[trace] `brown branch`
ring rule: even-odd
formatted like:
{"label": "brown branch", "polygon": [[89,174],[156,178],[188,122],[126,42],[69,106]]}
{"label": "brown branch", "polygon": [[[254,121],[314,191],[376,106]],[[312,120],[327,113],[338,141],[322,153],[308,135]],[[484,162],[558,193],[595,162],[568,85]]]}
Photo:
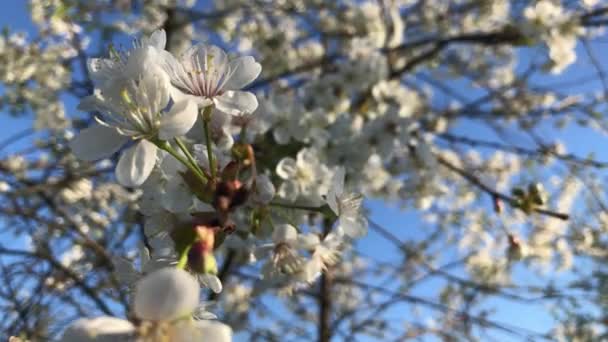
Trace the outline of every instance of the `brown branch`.
{"label": "brown branch", "polygon": [[[499,199],[507,203],[513,207],[517,207],[517,199],[497,191],[485,184],[476,176],[456,166],[445,159],[438,155],[435,155],[439,163],[460,176],[476,187],[492,196],[493,199]],[[557,218],[563,220],[568,220],[570,215],[540,208],[534,208],[535,212],[551,217]]]}
{"label": "brown branch", "polygon": [[[332,304],[331,293],[333,278],[331,271],[328,267],[323,272],[320,278],[320,286],[318,299],[319,305],[319,314],[318,337],[318,342],[330,342],[332,333],[331,328],[331,308]],[[328,220],[324,220],[323,225],[323,235],[326,236],[331,231],[332,223]]]}
{"label": "brown branch", "polygon": [[560,160],[598,168],[604,168],[608,167],[608,162],[605,162],[582,158],[573,154],[560,154],[556,152],[549,146],[545,145],[537,149],[529,149],[517,146],[503,144],[496,142],[470,138],[449,133],[442,133],[435,135],[438,137],[448,142],[468,145],[472,147],[485,147],[521,155],[532,156],[553,156]]}

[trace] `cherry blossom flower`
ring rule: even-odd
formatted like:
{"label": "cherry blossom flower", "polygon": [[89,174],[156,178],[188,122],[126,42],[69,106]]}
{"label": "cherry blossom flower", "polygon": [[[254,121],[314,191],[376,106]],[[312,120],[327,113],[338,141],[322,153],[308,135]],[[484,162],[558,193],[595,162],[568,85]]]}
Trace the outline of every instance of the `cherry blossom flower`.
{"label": "cherry blossom flower", "polygon": [[337,226],[337,230],[342,233],[353,238],[364,236],[367,232],[367,220],[361,215],[361,206],[363,199],[363,195],[356,193],[344,192],[344,183],[345,173],[344,168],[339,167],[335,173],[332,181],[332,185],[326,199],[327,204],[338,217]]}
{"label": "cherry blossom flower", "polygon": [[165,53],[162,65],[169,76],[176,91],[173,93],[175,98],[189,98],[196,101],[200,108],[214,104],[218,110],[234,115],[245,113],[253,113],[258,106],[257,98],[250,92],[240,90],[257,78],[261,71],[261,65],[250,56],[239,57],[230,61],[225,52],[220,48],[213,45],[197,44],[186,51],[177,59],[169,53]]}
{"label": "cherry blossom flower", "polygon": [[320,201],[322,192],[327,191],[327,176],[331,175],[328,168],[320,162],[314,149],[306,148],[298,152],[296,159],[289,157],[284,158],[276,165],[276,172],[278,176],[284,180],[278,191],[278,195],[289,201],[295,201],[299,196],[303,196],[308,200],[313,202]]}
{"label": "cherry blossom flower", "polygon": [[78,158],[89,161],[101,159],[110,156],[130,140],[136,140],[135,144],[123,153],[116,167],[116,177],[121,184],[131,187],[141,186],[151,172],[156,162],[157,146],[149,140],[157,139],[166,140],[185,134],[193,126],[197,116],[196,105],[190,101],[176,102],[167,110],[170,101],[168,85],[159,74],[146,74],[136,80],[128,80],[123,84],[115,84],[116,90],[97,94],[94,98],[90,98],[81,103],[81,108],[98,112],[102,114],[97,119],[98,123],[84,130],[70,142],[71,149]]}

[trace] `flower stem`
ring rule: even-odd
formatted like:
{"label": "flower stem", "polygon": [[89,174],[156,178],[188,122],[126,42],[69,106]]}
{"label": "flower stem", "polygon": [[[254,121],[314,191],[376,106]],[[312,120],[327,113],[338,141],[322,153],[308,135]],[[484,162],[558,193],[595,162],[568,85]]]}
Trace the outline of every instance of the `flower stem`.
{"label": "flower stem", "polygon": [[184,165],[198,177],[203,183],[208,182],[204,175],[196,166],[192,164],[185,158],[176,151],[167,141],[158,140],[156,141],[151,141],[155,144],[161,149],[166,151]]}
{"label": "flower stem", "polygon": [[216,168],[215,161],[213,156],[212,147],[212,143],[209,126],[209,122],[211,121],[211,112],[213,108],[212,106],[208,106],[203,109],[202,115],[204,128],[204,132],[206,139],[206,146],[207,150],[209,167],[211,171],[212,180],[214,181],[216,178]]}
{"label": "flower stem", "polygon": [[176,143],[180,149],[184,154],[190,163],[197,169],[199,174],[201,174],[207,178],[209,178],[209,177],[200,167],[190,152],[184,144],[180,139],[176,137],[174,139]]}
{"label": "flower stem", "polygon": [[188,259],[188,255],[191,248],[191,244],[190,246],[188,246],[184,249],[179,257],[178,264],[177,262],[176,268],[181,269],[185,269]]}
{"label": "flower stem", "polygon": [[285,203],[271,202],[267,204],[270,206],[285,208],[292,209],[309,211],[323,213],[323,210],[324,211],[322,206],[316,207],[308,206],[293,204]]}

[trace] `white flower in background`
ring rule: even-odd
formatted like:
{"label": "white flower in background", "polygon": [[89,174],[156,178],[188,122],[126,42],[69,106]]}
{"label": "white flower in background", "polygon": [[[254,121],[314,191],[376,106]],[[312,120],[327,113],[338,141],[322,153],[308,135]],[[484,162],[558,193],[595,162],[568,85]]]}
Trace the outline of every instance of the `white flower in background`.
{"label": "white flower in background", "polygon": [[278,164],[276,168],[277,175],[284,181],[279,188],[278,193],[279,196],[289,201],[295,201],[300,195],[313,202],[321,199],[320,194],[327,192],[327,181],[326,177],[330,174],[327,167],[319,161],[318,154],[312,149],[306,148],[298,152],[296,159],[289,157],[283,158]]}
{"label": "white flower in background", "polygon": [[576,54],[577,36],[584,33],[584,28],[571,24],[573,20],[572,14],[567,11],[557,2],[549,0],[540,0],[524,9],[523,15],[528,21],[524,27],[526,34],[539,37],[545,41],[548,48],[550,61],[548,66],[552,74],[559,74],[568,66],[576,61]]}
{"label": "white flower in background", "polygon": [[[108,317],[78,320],[67,329],[62,338],[62,342],[115,341],[159,342],[163,341],[180,342],[205,341],[230,341],[232,333],[230,328],[222,323],[211,321],[195,321],[192,317],[199,306],[199,295],[200,289],[197,280],[187,272],[174,268],[164,268],[144,277],[136,286],[133,311],[141,323],[136,329],[129,321]],[[136,336],[135,340],[129,336]]]}
{"label": "white flower in background", "polygon": [[577,37],[573,34],[551,34],[547,41],[547,45],[549,49],[549,56],[551,60],[550,67],[551,74],[559,74],[570,65],[575,62],[577,57],[576,53]]}
{"label": "white flower in background", "polygon": [[254,201],[259,203],[266,204],[270,202],[274,198],[276,191],[274,186],[269,176],[265,174],[260,174],[256,176],[255,186],[255,190],[253,196]]}
{"label": "white flower in background", "polygon": [[564,19],[565,14],[562,7],[557,3],[551,0],[541,0],[535,2],[530,6],[526,8],[523,13],[526,19],[534,24],[542,26],[549,27],[553,25],[562,23]]}
{"label": "white flower in background", "polygon": [[270,254],[269,261],[262,267],[262,273],[265,279],[271,279],[287,275],[293,275],[300,271],[304,265],[306,260],[299,252],[300,242],[300,237],[295,227],[289,224],[280,224],[275,227],[272,236],[273,242],[259,247],[256,253],[256,258],[261,259]]}
{"label": "white flower in background", "polygon": [[301,241],[312,254],[311,258],[305,264],[297,276],[298,279],[309,284],[313,283],[321,274],[325,270],[329,267],[334,265],[338,262],[340,254],[339,250],[343,243],[343,240],[340,234],[332,233],[327,234],[321,241],[318,235],[314,234],[309,234],[301,237]]}
{"label": "white flower in background", "polygon": [[178,60],[170,54],[166,52],[162,65],[171,79],[171,83],[177,88],[178,92],[173,93],[175,98],[186,97],[196,101],[200,108],[214,104],[218,110],[234,115],[242,113],[253,113],[259,104],[254,94],[240,90],[257,78],[261,71],[261,65],[255,61],[253,57],[249,56],[240,57],[229,61],[228,57],[222,49],[213,45],[198,44],[185,51]]}
{"label": "white flower in background", "polygon": [[197,118],[197,112],[196,105],[190,101],[183,101],[174,103],[169,110],[165,110],[170,101],[168,85],[163,78],[157,74],[149,73],[136,80],[129,80],[123,84],[119,83],[115,84],[116,89],[105,93],[100,93],[80,104],[82,108],[99,112],[102,116],[97,119],[98,123],[84,130],[70,142],[71,149],[78,158],[89,161],[101,159],[110,156],[130,140],[138,141],[123,153],[116,167],[116,176],[119,182],[125,186],[133,187],[140,186],[149,176],[156,162],[157,146],[145,139],[156,139],[167,140],[184,134],[190,130]]}
{"label": "white flower in background", "polygon": [[361,207],[363,199],[362,194],[345,192],[344,187],[345,173],[344,168],[339,167],[335,173],[332,181],[332,185],[326,199],[327,204],[338,217],[337,224],[337,231],[353,238],[364,236],[367,232],[367,221],[361,213]]}

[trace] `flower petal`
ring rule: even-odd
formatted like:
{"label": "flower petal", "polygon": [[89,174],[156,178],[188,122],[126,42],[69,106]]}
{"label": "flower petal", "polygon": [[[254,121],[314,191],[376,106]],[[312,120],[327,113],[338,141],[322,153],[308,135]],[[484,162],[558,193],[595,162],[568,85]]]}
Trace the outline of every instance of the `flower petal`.
{"label": "flower petal", "polygon": [[232,329],[228,326],[222,323],[215,321],[207,320],[203,320],[195,323],[198,327],[206,341],[221,342],[228,342],[232,341]]}
{"label": "flower petal", "polygon": [[278,164],[276,168],[276,172],[279,177],[285,180],[288,180],[296,175],[297,171],[297,164],[295,160],[293,158],[289,157],[284,157]]}
{"label": "flower petal", "polygon": [[79,135],[74,138],[68,145],[77,158],[88,161],[96,160],[108,157],[118,150],[127,140],[128,138],[120,134],[114,129],[94,123],[93,125],[81,131]]}
{"label": "flower petal", "polygon": [[261,174],[256,177],[256,184],[255,182],[256,188],[255,194],[257,200],[262,203],[268,203],[274,198],[276,191],[274,185],[270,179],[267,174]]}
{"label": "flower petal", "polygon": [[116,177],[121,184],[127,187],[136,187],[143,184],[153,170],[156,160],[157,147],[153,144],[145,140],[140,140],[139,142],[125,151],[123,153],[116,167]]}
{"label": "flower petal", "polygon": [[159,138],[163,140],[167,140],[179,136],[186,134],[192,127],[196,121],[198,114],[197,105],[192,101],[187,100],[179,102],[173,104],[170,111],[162,116],[160,125]]}
{"label": "flower petal", "polygon": [[291,180],[286,180],[279,186],[279,190],[277,191],[277,195],[282,198],[289,202],[294,202],[298,197],[300,193],[299,186],[295,181]]}
{"label": "flower petal", "polygon": [[122,342],[130,341],[128,337],[134,332],[134,326],[128,321],[112,317],[104,317],[106,316],[92,319],[78,319],[66,329],[61,340],[63,342],[111,342],[113,341]]}
{"label": "flower petal", "polygon": [[150,45],[160,50],[164,50],[166,45],[166,34],[164,30],[160,29],[153,32],[150,36],[147,42],[149,46]]}
{"label": "flower petal", "polygon": [[262,68],[260,64],[256,62],[252,56],[244,56],[232,60],[229,64],[232,74],[231,78],[227,82],[224,87],[224,89],[233,90],[237,90],[241,89],[250,83],[258,77],[260,73]]}
{"label": "flower petal", "polygon": [[207,98],[200,96],[193,95],[184,93],[178,88],[172,85],[170,88],[171,99],[172,98],[174,102],[191,101],[195,102],[199,109],[206,107],[213,104],[213,101]]}
{"label": "flower petal", "polygon": [[343,234],[352,238],[359,238],[365,236],[367,233],[367,229],[368,223],[366,219],[362,217],[355,218],[340,218],[337,228],[337,230],[342,232]]}
{"label": "flower petal", "polygon": [[162,204],[163,208],[172,213],[187,213],[192,205],[193,201],[193,196],[188,187],[181,179],[176,179],[182,176],[178,176],[175,178],[169,180],[165,186],[165,192],[161,199]]}
{"label": "flower petal", "polygon": [[298,233],[295,227],[289,224],[277,224],[272,234],[272,239],[275,244],[288,242],[297,240],[298,236]]}
{"label": "flower petal", "polygon": [[134,302],[134,311],[137,317],[144,320],[167,322],[193,313],[199,304],[199,285],[197,280],[187,272],[176,268],[163,268],[148,275],[141,280],[136,286]]}
{"label": "flower petal", "polygon": [[256,110],[258,106],[258,102],[256,96],[250,92],[238,91],[226,91],[225,93],[219,96],[214,97],[214,102],[218,110],[222,111],[228,114],[235,115],[246,113],[252,113]]}
{"label": "flower petal", "polygon": [[223,287],[220,279],[216,276],[212,274],[201,274],[203,275],[199,275],[199,280],[201,284],[210,289],[215,293],[219,293],[221,292]]}
{"label": "flower petal", "polygon": [[340,207],[338,203],[343,192],[344,182],[344,174],[345,172],[343,167],[338,167],[332,179],[331,187],[327,196],[326,201],[329,206],[336,215],[340,215]]}

